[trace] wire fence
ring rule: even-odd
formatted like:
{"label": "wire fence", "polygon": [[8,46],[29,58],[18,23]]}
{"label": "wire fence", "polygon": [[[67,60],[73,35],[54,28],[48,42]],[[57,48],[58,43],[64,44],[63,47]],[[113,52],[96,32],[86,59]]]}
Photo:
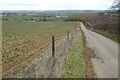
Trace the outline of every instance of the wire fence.
{"label": "wire fence", "polygon": [[43,78],[52,77],[59,77],[60,72],[62,64],[64,60],[65,54],[71,44],[71,42],[77,29],[78,29],[78,27],[74,27],[76,28],[71,31],[66,31],[66,34],[64,35],[60,38],[55,40],[55,36],[54,35],[51,37],[51,41],[47,42],[49,43],[46,43],[50,45],[45,45],[37,50],[33,55],[29,55],[29,57],[25,58],[27,59],[20,61],[22,62],[17,65],[13,66],[2,74],[3,77],[11,78],[15,77],[26,78],[41,78],[39,77]]}

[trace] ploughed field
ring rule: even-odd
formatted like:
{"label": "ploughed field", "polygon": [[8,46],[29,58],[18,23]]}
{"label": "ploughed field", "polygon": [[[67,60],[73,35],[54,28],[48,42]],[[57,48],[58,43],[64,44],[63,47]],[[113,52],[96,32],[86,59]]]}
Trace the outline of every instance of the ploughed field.
{"label": "ploughed field", "polygon": [[51,44],[51,38],[54,33],[55,39],[56,40],[60,38],[64,35],[66,35],[68,30],[71,31],[77,24],[74,22],[33,22],[13,21],[7,20],[9,21],[3,21],[2,26],[2,58],[3,73],[8,70],[14,66],[16,66],[23,62],[29,58],[33,59],[31,58],[36,55],[41,53],[37,53],[40,49],[45,47]]}

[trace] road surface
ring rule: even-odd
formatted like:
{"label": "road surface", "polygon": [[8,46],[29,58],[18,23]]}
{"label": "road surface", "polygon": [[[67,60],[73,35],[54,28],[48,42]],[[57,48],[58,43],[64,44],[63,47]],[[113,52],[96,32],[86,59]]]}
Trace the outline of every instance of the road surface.
{"label": "road surface", "polygon": [[111,40],[110,39],[99,34],[86,29],[82,22],[78,23],[81,25],[81,29],[82,29],[86,37],[88,47],[90,48],[92,56],[93,55],[94,55],[91,59],[92,62],[94,67],[93,68],[96,74],[97,78],[118,78],[118,43]]}

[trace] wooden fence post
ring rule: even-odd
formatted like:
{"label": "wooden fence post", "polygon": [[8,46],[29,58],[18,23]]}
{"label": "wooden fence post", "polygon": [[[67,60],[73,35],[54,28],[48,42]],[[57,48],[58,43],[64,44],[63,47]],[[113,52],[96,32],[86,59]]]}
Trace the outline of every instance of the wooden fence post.
{"label": "wooden fence post", "polygon": [[67,31],[67,39],[69,39],[69,31]]}
{"label": "wooden fence post", "polygon": [[55,52],[55,43],[54,34],[52,37],[52,58],[54,56]]}

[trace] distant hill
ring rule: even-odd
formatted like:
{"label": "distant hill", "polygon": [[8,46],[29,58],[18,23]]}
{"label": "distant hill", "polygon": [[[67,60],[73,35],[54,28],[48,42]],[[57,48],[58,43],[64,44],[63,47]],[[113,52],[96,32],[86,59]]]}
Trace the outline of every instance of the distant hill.
{"label": "distant hill", "polygon": [[59,14],[57,15],[64,14],[62,15],[67,14],[74,14],[86,12],[93,12],[91,13],[100,12],[104,12],[106,10],[47,10],[43,11],[39,10],[2,10],[2,13],[38,13],[51,14]]}

